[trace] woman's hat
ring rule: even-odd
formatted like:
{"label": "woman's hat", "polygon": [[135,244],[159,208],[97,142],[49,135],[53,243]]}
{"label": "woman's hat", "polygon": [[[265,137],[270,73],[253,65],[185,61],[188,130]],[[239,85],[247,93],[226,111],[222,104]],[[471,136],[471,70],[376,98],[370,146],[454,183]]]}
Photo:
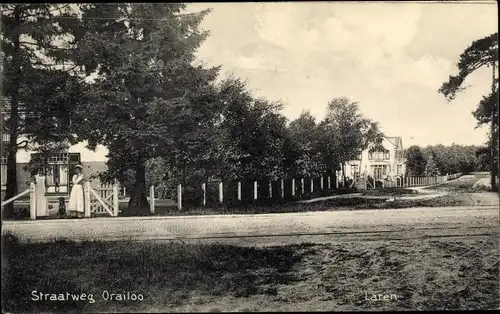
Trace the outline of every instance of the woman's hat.
{"label": "woman's hat", "polygon": [[81,168],[79,169],[83,170],[83,167],[80,165],[76,165],[75,168]]}

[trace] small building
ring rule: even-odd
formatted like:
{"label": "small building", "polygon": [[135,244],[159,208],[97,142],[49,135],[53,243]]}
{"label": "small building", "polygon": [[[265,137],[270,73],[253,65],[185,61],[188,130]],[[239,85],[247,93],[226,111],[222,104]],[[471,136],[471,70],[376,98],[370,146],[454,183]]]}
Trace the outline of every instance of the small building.
{"label": "small building", "polygon": [[[100,145],[93,151],[86,148],[87,142],[82,142],[71,146],[65,151],[57,151],[50,154],[45,162],[45,167],[44,171],[47,177],[47,195],[59,195],[64,196],[69,194],[71,178],[74,172],[75,165],[82,164],[84,176],[89,178],[107,169],[106,164],[108,151],[105,147]],[[36,152],[24,149],[19,149],[16,156],[17,184],[17,191],[21,192],[29,188],[29,183],[32,177],[36,173],[30,173],[26,166],[32,159],[38,157]],[[9,135],[4,133],[2,137],[4,151],[1,157],[0,167],[1,173],[1,182],[2,200],[3,200],[6,187],[7,177],[7,160],[6,149],[9,139]],[[93,180],[90,185],[97,185],[99,180]],[[24,140],[20,137],[19,141]]]}
{"label": "small building", "polygon": [[376,179],[393,178],[397,176],[404,175],[405,171],[405,164],[402,141],[401,137],[384,137],[382,144],[384,150],[378,150],[368,149],[362,152],[358,159],[347,162],[345,168],[346,176],[352,178],[372,176]]}

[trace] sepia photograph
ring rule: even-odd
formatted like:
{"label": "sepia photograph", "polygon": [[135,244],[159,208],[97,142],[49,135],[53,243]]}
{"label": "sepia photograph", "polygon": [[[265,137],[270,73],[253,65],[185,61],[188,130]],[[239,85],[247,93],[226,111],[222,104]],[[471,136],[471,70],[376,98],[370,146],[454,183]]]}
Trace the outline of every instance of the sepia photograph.
{"label": "sepia photograph", "polygon": [[496,1],[280,1],[276,2],[97,3],[0,3],[1,252],[2,313],[95,313],[437,311],[500,309],[500,270],[498,5]]}

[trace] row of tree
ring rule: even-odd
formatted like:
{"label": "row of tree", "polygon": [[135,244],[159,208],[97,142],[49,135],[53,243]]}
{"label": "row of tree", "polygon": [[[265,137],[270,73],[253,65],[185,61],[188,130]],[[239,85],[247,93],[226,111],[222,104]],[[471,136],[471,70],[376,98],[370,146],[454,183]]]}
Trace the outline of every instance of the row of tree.
{"label": "row of tree", "polygon": [[469,145],[471,146],[458,145],[454,144],[450,146],[439,145],[429,146],[422,148],[418,146],[411,146],[406,151],[406,174],[413,176],[421,176],[426,175],[431,176],[449,174],[462,172],[467,173],[475,171],[487,171],[489,168],[489,151],[487,147]]}
{"label": "row of tree", "polygon": [[[307,111],[290,124],[280,112],[281,103],[255,97],[249,90],[245,82],[234,77],[218,81],[220,67],[209,67],[196,60],[195,52],[209,34],[198,27],[209,11],[186,13],[184,3],[88,3],[84,4],[2,4],[2,70],[4,77],[1,102],[6,112],[4,124],[11,138],[6,148],[8,164],[6,198],[16,195],[16,153],[19,148],[28,147],[46,154],[56,152],[73,143],[87,140],[91,149],[101,144],[109,149],[108,171],[101,176],[105,180],[117,179],[130,183],[131,197],[125,215],[140,215],[149,213],[146,195],[148,181],[168,188],[178,183],[188,186],[212,180],[267,179],[298,175],[311,176],[334,171],[372,144],[381,144],[382,135],[376,123],[362,116],[356,103],[346,98],[334,99],[328,104],[328,115],[318,123]],[[27,141],[19,142],[20,136],[26,137]]]}

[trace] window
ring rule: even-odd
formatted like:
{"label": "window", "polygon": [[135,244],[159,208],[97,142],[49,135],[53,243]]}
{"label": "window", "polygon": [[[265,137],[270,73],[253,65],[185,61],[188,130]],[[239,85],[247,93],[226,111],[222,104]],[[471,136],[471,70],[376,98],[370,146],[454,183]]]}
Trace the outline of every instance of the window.
{"label": "window", "polygon": [[400,160],[399,161],[403,159],[403,152],[400,150],[399,150],[395,152],[395,156],[396,160]]}
{"label": "window", "polygon": [[[69,193],[69,168],[70,164],[78,164],[80,160],[80,153],[55,153],[47,157],[46,169],[47,187],[47,193]],[[31,159],[37,158],[40,156],[37,154],[32,154]]]}
{"label": "window", "polygon": [[358,167],[359,169],[358,165],[351,165],[351,176],[352,174],[355,178],[359,173],[358,172]]}
{"label": "window", "polygon": [[401,175],[402,173],[402,165],[397,165],[397,175]]}
{"label": "window", "polygon": [[384,157],[385,160],[389,160],[390,158],[390,153],[388,150],[386,152],[385,150]]}
{"label": "window", "polygon": [[390,154],[388,150],[384,151],[374,151],[369,153],[369,160],[386,160],[390,159]]}

